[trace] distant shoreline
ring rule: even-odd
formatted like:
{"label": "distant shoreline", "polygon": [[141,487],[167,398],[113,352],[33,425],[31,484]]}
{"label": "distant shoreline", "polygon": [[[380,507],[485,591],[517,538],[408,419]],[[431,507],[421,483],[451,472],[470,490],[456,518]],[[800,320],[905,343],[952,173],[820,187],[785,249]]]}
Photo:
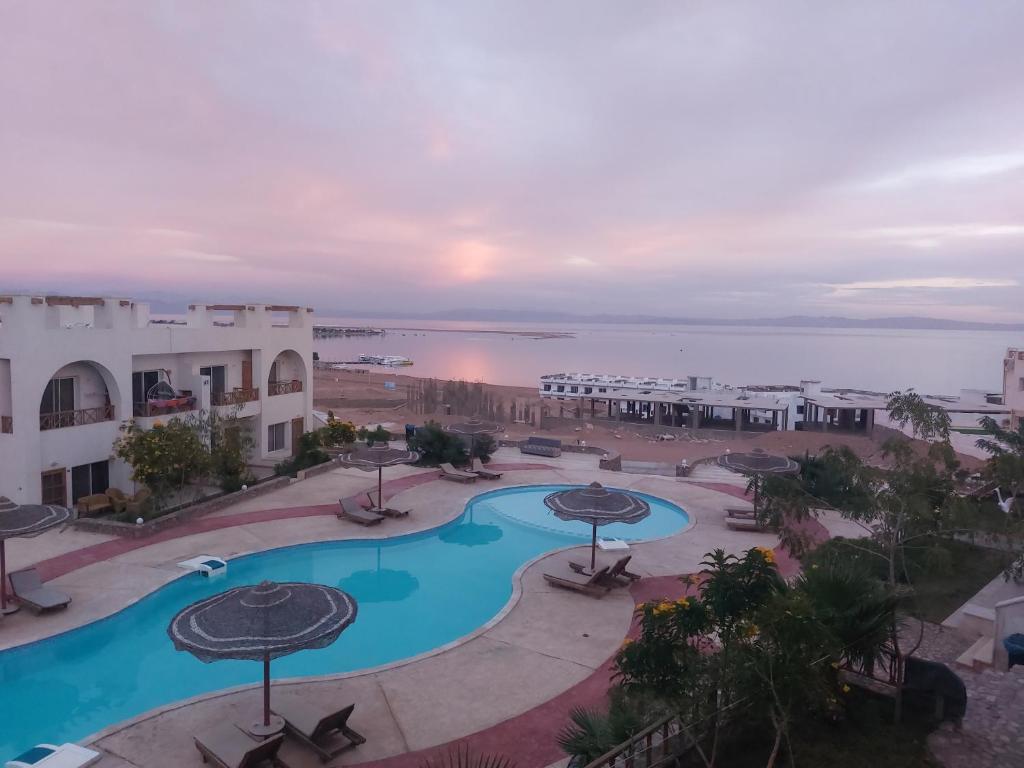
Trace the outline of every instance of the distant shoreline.
{"label": "distant shoreline", "polygon": [[539,339],[575,338],[575,333],[555,331],[532,331],[497,329],[471,328],[436,328],[414,327],[385,327],[384,331],[405,331],[447,333],[481,333],[520,336]]}

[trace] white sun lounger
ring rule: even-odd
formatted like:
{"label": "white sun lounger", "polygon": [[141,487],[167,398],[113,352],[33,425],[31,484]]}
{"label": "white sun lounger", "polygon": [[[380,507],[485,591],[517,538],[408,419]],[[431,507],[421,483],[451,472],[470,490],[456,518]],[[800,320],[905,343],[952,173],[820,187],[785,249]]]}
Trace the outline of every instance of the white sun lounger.
{"label": "white sun lounger", "polygon": [[40,744],[28,750],[17,757],[6,762],[6,768],[84,768],[98,761],[102,757],[100,753],[74,744],[66,743],[58,746],[50,744]]}
{"label": "white sun lounger", "polygon": [[207,577],[224,576],[227,572],[227,564],[224,559],[210,555],[200,555],[193,558],[177,563],[178,567],[190,571],[198,572]]}

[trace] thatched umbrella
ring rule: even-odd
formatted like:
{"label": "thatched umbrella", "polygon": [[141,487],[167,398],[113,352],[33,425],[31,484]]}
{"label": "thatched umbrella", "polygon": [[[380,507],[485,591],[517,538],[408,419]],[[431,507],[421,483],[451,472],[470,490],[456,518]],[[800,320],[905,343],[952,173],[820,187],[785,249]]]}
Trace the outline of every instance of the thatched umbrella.
{"label": "thatched umbrella", "polygon": [[66,522],[70,516],[70,512],[67,508],[56,505],[19,505],[0,495],[0,613],[9,614],[18,611],[18,606],[7,604],[5,542],[9,538],[23,538],[34,537],[55,526]]}
{"label": "thatched umbrella", "polygon": [[282,731],[283,721],[270,713],[270,660],[303,650],[323,648],[333,643],[343,631],[356,620],[357,603],[348,593],[324,585],[305,583],[264,583],[240,587],[201,600],[181,610],[171,621],[167,631],[176,649],[189,652],[205,663],[226,659],[245,660],[262,660],[264,669],[262,721],[254,723],[248,730],[254,735],[268,735]]}
{"label": "thatched umbrella", "polygon": [[544,504],[553,511],[558,518],[566,521],[577,520],[591,524],[593,528],[591,570],[596,567],[597,527],[611,523],[622,523],[633,524],[648,517],[651,511],[648,503],[634,494],[605,488],[599,483],[595,482],[587,486],[554,492],[544,497]]}
{"label": "thatched umbrella", "polygon": [[504,430],[503,425],[495,423],[482,421],[475,419],[471,419],[465,422],[454,423],[447,426],[446,430],[454,434],[470,437],[470,449],[469,454],[471,462],[472,461],[475,445],[475,440],[478,435],[492,435]]}
{"label": "thatched umbrella", "polygon": [[379,512],[389,512],[384,508],[382,493],[382,467],[416,463],[420,457],[419,453],[405,449],[392,448],[385,444],[376,444],[371,446],[358,446],[352,451],[342,456],[342,461],[365,471],[378,470],[378,489],[377,506],[372,511]]}
{"label": "thatched umbrella", "polygon": [[748,452],[728,452],[718,457],[718,464],[727,469],[749,476],[753,476],[754,488],[754,511],[757,512],[759,500],[759,492],[761,477],[766,474],[777,475],[796,475],[800,470],[800,465],[795,461],[787,457],[771,454],[761,448],[755,448]]}

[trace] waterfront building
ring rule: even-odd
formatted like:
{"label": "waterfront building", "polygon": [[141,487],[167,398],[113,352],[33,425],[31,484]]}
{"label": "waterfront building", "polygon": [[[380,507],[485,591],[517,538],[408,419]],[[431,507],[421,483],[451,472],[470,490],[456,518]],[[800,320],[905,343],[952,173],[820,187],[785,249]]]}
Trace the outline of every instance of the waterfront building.
{"label": "waterfront building", "polygon": [[1009,409],[1011,429],[1016,429],[1024,418],[1024,349],[1009,348],[1004,358],[1003,387],[1003,403]]}
{"label": "waterfront building", "polygon": [[152,320],[148,304],[108,297],[0,296],[0,492],[18,503],[74,504],[81,496],[103,492],[110,486],[132,490],[130,467],[111,455],[121,424],[132,418],[144,429],[178,415],[203,411],[238,417],[255,442],[253,461],[270,465],[291,455],[312,416],[312,309],[295,306],[193,304],[181,320]]}

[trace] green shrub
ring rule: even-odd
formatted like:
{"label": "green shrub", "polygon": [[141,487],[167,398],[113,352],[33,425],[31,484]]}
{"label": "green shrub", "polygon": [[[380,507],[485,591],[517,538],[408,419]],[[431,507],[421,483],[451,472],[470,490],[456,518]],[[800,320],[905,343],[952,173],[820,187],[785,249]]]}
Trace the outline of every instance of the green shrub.
{"label": "green shrub", "polygon": [[388,443],[392,438],[391,433],[380,425],[379,425],[371,431],[365,427],[360,427],[357,431],[357,435],[360,440],[364,441],[371,446],[376,443]]}
{"label": "green shrub", "polygon": [[467,452],[465,446],[459,437],[444,430],[439,423],[429,421],[422,427],[417,429],[415,434],[409,442],[410,449],[416,451],[420,454],[420,465],[436,466],[442,463],[463,464],[467,459]]}
{"label": "green shrub", "polygon": [[300,471],[329,461],[330,457],[321,447],[321,437],[318,431],[306,432],[299,439],[299,446],[295,456],[275,465],[274,470],[276,475],[289,475],[294,476]]}

